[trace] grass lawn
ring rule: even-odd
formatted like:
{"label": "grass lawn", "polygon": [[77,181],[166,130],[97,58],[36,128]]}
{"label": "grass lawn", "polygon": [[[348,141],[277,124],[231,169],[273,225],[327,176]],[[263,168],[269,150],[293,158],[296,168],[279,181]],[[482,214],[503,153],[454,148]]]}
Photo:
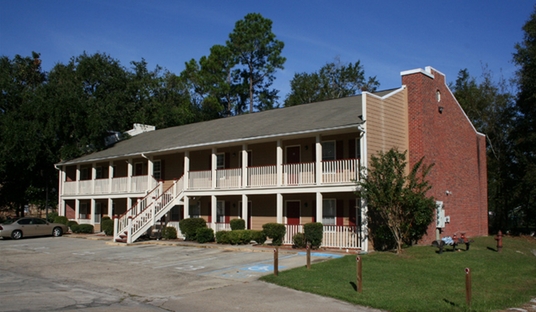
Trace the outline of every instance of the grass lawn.
{"label": "grass lawn", "polygon": [[[503,237],[503,249],[501,253],[495,252],[496,242],[492,236],[476,238],[469,251],[464,251],[465,245],[459,246],[462,251],[451,252],[453,246],[448,246],[442,255],[436,253],[436,248],[425,246],[417,246],[406,249],[402,255],[385,252],[375,252],[361,256],[362,261],[363,293],[356,293],[356,256],[352,255],[312,265],[309,271],[305,267],[279,272],[279,276],[268,275],[260,279],[275,284],[342,300],[352,303],[392,311],[491,311],[521,306],[536,296],[536,239],[531,237]],[[465,268],[470,268],[472,277],[472,299],[471,310],[466,306],[465,275]]]}

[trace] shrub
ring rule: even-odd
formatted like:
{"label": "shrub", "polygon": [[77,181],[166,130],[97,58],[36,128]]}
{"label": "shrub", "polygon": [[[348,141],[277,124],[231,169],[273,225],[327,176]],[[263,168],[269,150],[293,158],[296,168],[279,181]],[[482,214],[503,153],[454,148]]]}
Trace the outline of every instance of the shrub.
{"label": "shrub", "polygon": [[165,239],[177,239],[177,231],[175,227],[169,226],[171,227],[164,227],[162,230],[162,238]]}
{"label": "shrub", "polygon": [[108,236],[113,234],[114,227],[114,223],[113,220],[109,219],[103,219],[101,222],[101,230]]}
{"label": "shrub", "polygon": [[229,240],[231,244],[249,244],[251,241],[251,231],[249,230],[235,230],[228,233]]}
{"label": "shrub", "polygon": [[75,221],[68,221],[67,224],[68,227],[71,228],[71,232],[72,231],[72,227],[73,225],[77,225],[79,224]]}
{"label": "shrub", "polygon": [[59,215],[58,214],[57,212],[50,212],[47,217],[48,218],[46,218],[48,222],[53,223],[54,223],[55,218]]}
{"label": "shrub", "polygon": [[214,233],[213,229],[204,227],[206,228],[198,228],[196,232],[196,236],[197,242],[202,244],[207,242],[211,242],[214,241]]}
{"label": "shrub", "polygon": [[265,232],[266,236],[272,239],[272,245],[279,246],[281,245],[286,232],[286,228],[285,225],[276,223],[267,223],[263,225],[263,231]]}
{"label": "shrub", "polygon": [[308,223],[304,225],[304,233],[306,242],[310,242],[311,248],[315,248],[313,249],[319,248],[322,243],[323,233],[323,227],[322,223],[316,222],[312,222],[314,223]]}
{"label": "shrub", "polygon": [[180,221],[179,222],[179,226],[181,231],[185,237],[185,240],[196,240],[196,233],[198,228],[205,228],[206,226],[206,221],[202,218],[187,218],[189,219],[184,219]]}
{"label": "shrub", "polygon": [[72,233],[82,233],[91,234],[94,232],[94,228],[93,225],[89,224],[82,224],[74,226],[74,230],[73,228],[70,229],[74,232]]}
{"label": "shrub", "polygon": [[79,224],[75,222],[76,223],[71,224],[69,227],[72,233],[80,233],[78,232]]}
{"label": "shrub", "polygon": [[101,222],[106,220],[110,220],[112,219],[108,216],[104,216],[103,218],[102,216]]}
{"label": "shrub", "polygon": [[67,217],[63,216],[56,216],[54,219],[53,223],[59,223],[67,225],[68,220],[69,221]]}
{"label": "shrub", "polygon": [[216,242],[219,244],[228,244],[230,243],[229,234],[232,231],[217,231],[215,237],[216,235]]}
{"label": "shrub", "polygon": [[256,243],[261,245],[265,243],[266,239],[266,234],[261,230],[251,230],[251,239],[255,241]]}
{"label": "shrub", "polygon": [[296,248],[304,248],[306,247],[306,243],[305,236],[303,233],[296,233],[293,237],[293,246]]}
{"label": "shrub", "polygon": [[232,230],[244,230],[245,228],[245,220],[243,219],[232,219],[230,222],[231,231]]}

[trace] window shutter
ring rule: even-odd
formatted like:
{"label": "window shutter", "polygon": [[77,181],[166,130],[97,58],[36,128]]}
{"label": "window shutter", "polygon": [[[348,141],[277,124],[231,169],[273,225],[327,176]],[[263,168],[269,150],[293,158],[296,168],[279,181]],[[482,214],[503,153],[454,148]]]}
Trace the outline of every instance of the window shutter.
{"label": "window shutter", "polygon": [[357,158],[356,157],[356,150],[355,146],[356,141],[355,139],[351,139],[348,141],[349,157],[351,159]]}
{"label": "window shutter", "polygon": [[344,159],[344,154],[343,150],[344,146],[343,141],[336,141],[336,160]]}
{"label": "window shutter", "polygon": [[351,226],[355,226],[357,225],[356,212],[356,200],[354,199],[350,200],[349,201],[349,225]]}
{"label": "window shutter", "polygon": [[344,201],[342,200],[337,200],[336,203],[336,225],[340,226],[344,225]]}
{"label": "window shutter", "polygon": [[227,201],[225,203],[225,223],[229,223],[230,222],[231,208],[231,203]]}

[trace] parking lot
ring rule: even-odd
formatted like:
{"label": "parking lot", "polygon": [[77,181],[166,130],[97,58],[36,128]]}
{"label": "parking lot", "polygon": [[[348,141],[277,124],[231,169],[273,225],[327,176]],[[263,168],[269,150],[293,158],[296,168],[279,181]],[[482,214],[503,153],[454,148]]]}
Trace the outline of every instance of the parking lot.
{"label": "parking lot", "polygon": [[[312,311],[317,310],[366,311],[370,310],[331,299],[292,290],[258,281],[259,276],[273,273],[273,252],[230,251],[216,248],[212,249],[191,247],[144,244],[129,246],[114,246],[102,241],[64,237],[46,237],[20,240],[0,240],[0,311],[109,311],[219,311],[235,310],[248,311]],[[305,256],[297,253],[282,253],[279,257],[279,269],[283,270],[305,265]],[[313,256],[313,262],[326,260],[328,255]]]}

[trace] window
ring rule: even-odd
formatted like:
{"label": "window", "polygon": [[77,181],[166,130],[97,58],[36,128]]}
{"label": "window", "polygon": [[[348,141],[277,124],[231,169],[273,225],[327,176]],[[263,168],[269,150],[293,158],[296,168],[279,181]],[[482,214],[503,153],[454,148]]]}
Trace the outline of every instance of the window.
{"label": "window", "polygon": [[217,201],[217,223],[225,223],[225,202],[223,201]]}
{"label": "window", "polygon": [[217,165],[216,169],[224,169],[225,167],[225,154],[223,153],[221,153],[216,155],[217,161],[216,160]]}
{"label": "window", "polygon": [[157,160],[153,162],[153,176],[156,180],[160,180],[162,178],[161,165],[161,161],[159,160]]}
{"label": "window", "polygon": [[139,176],[143,175],[143,163],[139,162],[137,163],[135,163],[134,174],[134,176]]}
{"label": "window", "polygon": [[189,206],[189,210],[190,218],[200,218],[200,202],[196,203],[198,204],[194,204]]}
{"label": "window", "polygon": [[89,172],[88,168],[81,168],[80,171],[80,180],[89,180]]}
{"label": "window", "polygon": [[356,140],[356,158],[361,158],[361,151],[360,140],[358,137]]}
{"label": "window", "polygon": [[325,225],[336,225],[336,203],[335,199],[324,199],[323,202],[323,218],[322,223]]}
{"label": "window", "polygon": [[[180,218],[182,206],[176,205],[170,210],[170,217],[169,221],[180,221]],[[193,208],[190,208],[190,212],[191,210]]]}
{"label": "window", "polygon": [[103,177],[103,172],[102,167],[96,167],[96,179],[102,179]]}
{"label": "window", "polygon": [[336,159],[335,150],[335,141],[329,141],[325,142],[322,142],[322,161],[327,161],[334,160]]}
{"label": "window", "polygon": [[79,212],[79,218],[82,219],[89,219],[89,211],[87,203],[80,203]]}

